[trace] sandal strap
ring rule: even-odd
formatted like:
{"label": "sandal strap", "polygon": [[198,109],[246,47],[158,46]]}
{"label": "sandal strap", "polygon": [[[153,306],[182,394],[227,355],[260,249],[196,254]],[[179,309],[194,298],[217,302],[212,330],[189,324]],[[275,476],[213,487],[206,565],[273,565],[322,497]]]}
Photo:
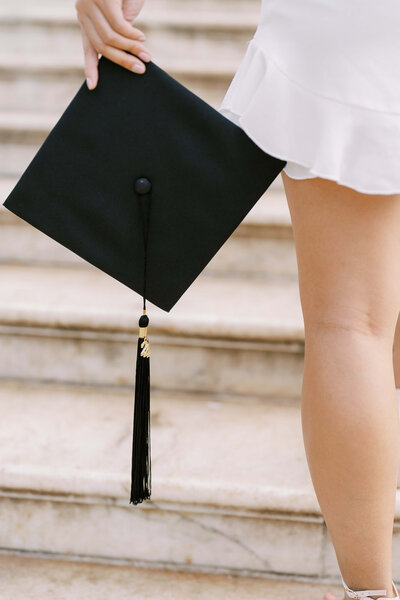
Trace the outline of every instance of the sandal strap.
{"label": "sandal strap", "polygon": [[[386,593],[386,589],[376,590],[365,590],[355,591],[350,589],[345,582],[342,575],[341,577],[343,586],[349,598],[360,599],[365,599],[374,600],[369,597],[373,595],[383,594],[385,596],[375,599],[378,600],[386,600],[387,598]],[[395,598],[400,598],[394,582],[392,580],[392,586],[393,590],[396,594]]]}

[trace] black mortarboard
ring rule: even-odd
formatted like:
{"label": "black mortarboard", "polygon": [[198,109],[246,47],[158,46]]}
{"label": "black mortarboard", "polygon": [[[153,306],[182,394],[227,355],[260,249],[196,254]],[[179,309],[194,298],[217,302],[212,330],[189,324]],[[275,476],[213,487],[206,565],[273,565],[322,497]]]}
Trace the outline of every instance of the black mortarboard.
{"label": "black mortarboard", "polygon": [[83,83],[27,167],[4,203],[5,207],[73,252],[143,296],[143,312],[139,320],[139,335],[137,347],[132,457],[131,503],[136,504],[151,496],[150,430],[150,349],[147,331],[146,298],[168,313],[237,227],[287,163],[264,152],[242,129],[184,86],[153,62],[146,63],[145,74],[136,74],[102,56],[99,61],[99,82],[92,92]]}

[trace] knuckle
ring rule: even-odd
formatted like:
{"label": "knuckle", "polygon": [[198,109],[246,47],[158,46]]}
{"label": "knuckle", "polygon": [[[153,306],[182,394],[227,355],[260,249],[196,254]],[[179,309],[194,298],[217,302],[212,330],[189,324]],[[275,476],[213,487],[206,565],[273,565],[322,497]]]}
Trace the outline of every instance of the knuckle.
{"label": "knuckle", "polygon": [[143,48],[141,44],[137,41],[133,41],[130,44],[130,48],[128,49],[132,52],[136,53],[140,52]]}
{"label": "knuckle", "polygon": [[117,61],[114,61],[122,67],[127,68],[125,69],[130,69],[131,67],[129,62],[124,59],[120,58],[122,59],[115,60]]}
{"label": "knuckle", "polygon": [[140,43],[135,43],[137,44],[133,44],[129,51],[136,55],[139,55],[139,53],[143,52],[151,56],[151,52],[142,44]]}
{"label": "knuckle", "polygon": [[76,17],[77,15],[78,20],[81,20],[82,16],[82,13],[83,9],[81,0],[76,0],[74,7],[75,6]]}
{"label": "knuckle", "polygon": [[84,55],[86,60],[89,60],[91,58],[92,54],[92,49],[89,47],[84,47]]}
{"label": "knuckle", "polygon": [[101,39],[99,43],[96,48],[96,49],[98,53],[104,54],[107,48],[107,44],[102,40]]}
{"label": "knuckle", "polygon": [[113,30],[116,30],[118,27],[118,20],[113,13],[106,16],[108,17],[109,23]]}
{"label": "knuckle", "polygon": [[117,43],[117,38],[116,34],[112,31],[106,31],[104,35],[103,36],[103,41],[109,45],[115,45],[116,41]]}

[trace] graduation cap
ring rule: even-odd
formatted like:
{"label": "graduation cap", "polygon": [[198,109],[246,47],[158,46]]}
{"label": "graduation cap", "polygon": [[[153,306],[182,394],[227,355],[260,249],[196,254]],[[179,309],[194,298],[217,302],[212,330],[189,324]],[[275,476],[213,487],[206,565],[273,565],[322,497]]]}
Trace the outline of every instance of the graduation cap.
{"label": "graduation cap", "polygon": [[146,63],[145,74],[136,74],[102,56],[98,62],[99,80],[96,88],[90,91],[84,81],[4,202],[4,207],[109,275],[143,296],[143,312],[139,319],[139,335],[137,344],[130,503],[137,504],[151,497],[150,422],[150,349],[146,299],[168,313],[218,251],[287,163],[264,152],[241,128],[152,62]]}

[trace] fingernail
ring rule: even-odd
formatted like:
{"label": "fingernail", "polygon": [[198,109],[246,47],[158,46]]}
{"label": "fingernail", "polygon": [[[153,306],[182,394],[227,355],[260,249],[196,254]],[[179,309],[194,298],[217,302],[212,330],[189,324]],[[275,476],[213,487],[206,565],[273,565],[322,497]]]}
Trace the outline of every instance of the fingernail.
{"label": "fingernail", "polygon": [[89,89],[92,89],[93,85],[93,84],[92,80],[88,77],[89,78],[86,78],[87,85]]}
{"label": "fingernail", "polygon": [[143,41],[147,40],[146,39],[146,36],[144,35],[142,35],[138,37],[138,40]]}
{"label": "fingernail", "polygon": [[148,61],[152,58],[151,57],[148,53],[141,51],[138,56],[143,60]]}
{"label": "fingernail", "polygon": [[145,71],[145,66],[142,64],[134,64],[133,66],[133,70],[137,72],[141,73]]}

